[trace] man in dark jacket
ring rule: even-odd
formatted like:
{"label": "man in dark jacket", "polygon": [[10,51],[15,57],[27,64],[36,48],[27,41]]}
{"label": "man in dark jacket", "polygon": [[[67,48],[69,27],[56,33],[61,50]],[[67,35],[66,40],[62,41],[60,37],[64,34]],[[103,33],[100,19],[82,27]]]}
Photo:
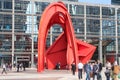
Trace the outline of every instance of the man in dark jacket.
{"label": "man in dark jacket", "polygon": [[60,70],[60,63],[59,61],[56,65],[56,69],[59,70]]}
{"label": "man in dark jacket", "polygon": [[[95,78],[97,78],[97,80],[98,80],[98,76],[99,67],[96,61],[93,66],[93,80],[95,80]],[[95,77],[95,76],[96,76],[96,77]]]}
{"label": "man in dark jacket", "polygon": [[17,72],[19,72],[20,64],[18,62],[17,67]]}
{"label": "man in dark jacket", "polygon": [[91,68],[89,62],[87,62],[84,66],[84,70],[86,73],[86,80],[90,80],[90,76]]}
{"label": "man in dark jacket", "polygon": [[23,69],[25,72],[26,65],[24,61],[23,64]]}
{"label": "man in dark jacket", "polygon": [[102,80],[101,72],[102,70],[102,66],[103,66],[101,62],[100,61],[99,59],[97,62],[99,68],[98,71],[98,76],[97,74],[98,80]]}
{"label": "man in dark jacket", "polygon": [[71,66],[72,74],[75,75],[76,67],[75,63],[72,63]]}

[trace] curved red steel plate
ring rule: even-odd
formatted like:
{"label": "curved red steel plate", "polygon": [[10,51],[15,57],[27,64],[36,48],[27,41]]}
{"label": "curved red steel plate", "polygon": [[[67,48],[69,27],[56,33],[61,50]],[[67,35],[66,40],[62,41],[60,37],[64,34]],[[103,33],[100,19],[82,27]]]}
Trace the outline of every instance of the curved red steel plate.
{"label": "curved red steel plate", "polygon": [[[74,30],[72,26],[72,22],[70,18],[70,16],[68,12],[66,7],[65,6],[62,2],[57,2],[50,4],[45,10],[42,15],[41,20],[39,26],[38,43],[38,72],[39,72],[43,71],[45,67],[45,63],[47,64],[47,68],[50,69],[54,69],[56,64],[59,62],[60,62],[61,66],[61,68],[65,68],[67,66],[65,65],[70,66],[74,61],[77,64],[79,61],[80,60],[84,63],[86,63],[92,56],[96,48],[96,47],[93,46],[89,44],[83,42],[76,39],[74,34]],[[56,40],[48,49],[47,51],[45,50],[46,46],[46,37],[48,33],[48,31],[53,24],[60,24],[63,29],[64,30]]]}

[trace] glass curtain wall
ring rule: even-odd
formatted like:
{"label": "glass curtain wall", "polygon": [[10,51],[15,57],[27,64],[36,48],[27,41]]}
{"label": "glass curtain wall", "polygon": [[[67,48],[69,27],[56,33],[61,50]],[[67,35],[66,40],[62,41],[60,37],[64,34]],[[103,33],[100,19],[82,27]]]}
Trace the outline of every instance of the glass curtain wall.
{"label": "glass curtain wall", "polygon": [[106,56],[106,60],[110,60],[111,62],[115,62],[114,61],[116,58],[115,54],[116,56],[116,36],[115,38],[116,34],[116,30],[115,17],[115,8],[107,7],[102,7],[102,31],[103,41],[102,39],[103,43],[104,49],[103,48],[104,53]]}
{"label": "glass curtain wall", "polygon": [[[29,62],[27,62],[27,64],[30,63],[32,64],[31,67],[34,63],[37,63],[36,56],[37,58],[37,50],[38,52],[37,48],[38,32],[38,28],[41,15],[44,10],[49,3],[45,2],[39,2],[30,0],[26,1],[28,0],[25,1],[15,0],[15,9],[14,7],[15,11],[14,9],[15,15],[15,17],[14,24],[15,22],[14,26],[15,24],[14,31],[15,32],[14,39],[14,49],[15,47],[14,51],[16,55],[15,54],[15,58],[17,56],[26,56],[26,54],[28,54],[27,56],[29,56],[31,61]],[[21,55],[21,52],[25,52],[23,53]],[[30,53],[31,55],[31,56],[29,55]],[[34,61],[35,59],[35,62]]]}
{"label": "glass curtain wall", "polygon": [[10,54],[12,51],[12,1],[10,0],[0,0],[0,53],[1,51],[0,56],[0,66],[4,63],[11,63],[11,54]]}
{"label": "glass curtain wall", "polygon": [[[101,6],[101,10],[100,11],[100,6],[89,6],[89,4],[85,4],[86,8],[87,9],[82,9],[85,8],[81,5],[69,4],[69,10],[72,17],[73,27],[74,25],[74,30],[78,38],[78,35],[82,40],[82,37],[83,35],[85,40],[85,36],[86,38],[86,42],[87,42],[96,46],[97,48],[95,54],[96,54],[98,58],[100,54],[103,55],[101,56],[107,60],[111,60],[112,59],[111,63],[112,62],[116,59],[117,41],[116,43],[117,38],[116,27],[117,26],[116,23],[115,17],[116,17],[115,13],[115,9],[114,7],[106,6]],[[83,28],[79,28],[82,27],[81,23],[82,23],[84,27]],[[117,17],[119,17],[119,13],[117,13]],[[100,51],[102,48],[102,52],[100,53]],[[80,10],[75,10],[78,8]],[[96,56],[93,56],[93,60],[94,58]],[[81,34],[81,33],[85,33],[82,35]],[[119,26],[118,24],[118,28],[119,30]],[[118,49],[119,51],[119,47],[118,45]],[[102,40],[101,38],[102,36]],[[83,14],[85,15],[82,15]],[[86,36],[85,35],[86,33]],[[118,40],[119,42],[119,39]],[[100,48],[101,46],[101,49]]]}
{"label": "glass curtain wall", "polygon": [[[38,0],[40,1],[34,0],[0,0],[0,52],[1,50],[0,58],[1,56],[0,60],[1,62],[8,61],[3,58],[6,57],[11,58],[12,55],[8,53],[14,53],[14,61],[16,58],[16,56],[26,56],[26,53],[30,58],[30,62],[26,62],[33,64],[33,63],[37,63],[37,47],[38,36],[39,22],[42,14],[44,10],[51,2],[52,1],[46,1]],[[119,42],[120,44],[120,21],[119,23],[120,15],[120,7],[118,6],[99,5],[85,4],[80,3],[76,2],[71,2],[67,3],[66,1],[64,2],[69,12],[73,23],[74,31],[76,35],[76,37],[91,44],[96,46],[97,48],[95,54],[99,56],[100,55],[104,56],[107,60],[115,60],[116,54],[118,54],[117,57],[119,57],[120,50],[119,52],[120,47]],[[54,42],[58,35],[63,31],[60,25],[56,24],[54,25],[53,25],[49,32],[46,43],[46,45],[50,46],[50,44]],[[100,50],[102,50],[102,55],[100,52]],[[96,56],[93,56],[93,60],[94,58]],[[13,3],[12,1],[14,1],[14,5]],[[32,62],[35,60],[36,62]],[[11,40],[15,39],[14,40],[14,41]]]}

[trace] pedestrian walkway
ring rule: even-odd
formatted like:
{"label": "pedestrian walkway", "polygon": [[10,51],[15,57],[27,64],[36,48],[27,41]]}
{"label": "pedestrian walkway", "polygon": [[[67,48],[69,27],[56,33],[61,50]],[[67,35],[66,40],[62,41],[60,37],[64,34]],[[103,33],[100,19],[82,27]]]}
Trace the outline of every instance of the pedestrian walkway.
{"label": "pedestrian walkway", "polygon": [[[37,72],[36,68],[27,68],[26,71],[15,72],[17,71],[15,69],[11,71],[8,71],[7,74],[0,74],[0,80],[78,80],[77,71],[75,77],[70,70],[46,70],[40,73]],[[102,72],[102,77],[103,79],[101,80],[106,80],[104,74],[104,72]],[[81,80],[85,80],[85,75],[83,72],[84,76],[83,74],[83,79]],[[2,70],[3,69],[0,69],[0,73]]]}

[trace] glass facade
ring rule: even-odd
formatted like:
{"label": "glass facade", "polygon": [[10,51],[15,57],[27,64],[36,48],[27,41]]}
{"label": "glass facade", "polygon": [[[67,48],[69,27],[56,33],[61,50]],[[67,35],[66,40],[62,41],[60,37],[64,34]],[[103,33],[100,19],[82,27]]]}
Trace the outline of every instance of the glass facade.
{"label": "glass facade", "polygon": [[[31,63],[31,66],[34,66],[37,62],[37,50],[38,52],[37,46],[39,23],[42,14],[44,10],[52,1],[48,0],[50,1],[44,0],[46,1],[40,0],[0,0],[0,58],[1,56],[0,61],[1,64],[5,62],[11,63],[13,64],[14,62],[25,61],[19,58],[23,57],[28,58],[30,58],[25,60],[27,64]],[[99,59],[103,62],[110,59],[114,60],[120,57],[120,20],[120,8],[119,6],[105,5],[100,5],[84,4],[77,2],[71,2],[63,1],[65,4],[70,14],[76,36],[78,38],[97,47],[97,48],[94,55],[91,59]],[[62,31],[63,31],[60,25],[56,24],[54,24],[50,30],[49,30],[46,42],[46,49],[51,45]]]}
{"label": "glass facade", "polygon": [[111,0],[111,4],[120,5],[120,0]]}

